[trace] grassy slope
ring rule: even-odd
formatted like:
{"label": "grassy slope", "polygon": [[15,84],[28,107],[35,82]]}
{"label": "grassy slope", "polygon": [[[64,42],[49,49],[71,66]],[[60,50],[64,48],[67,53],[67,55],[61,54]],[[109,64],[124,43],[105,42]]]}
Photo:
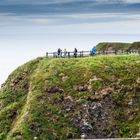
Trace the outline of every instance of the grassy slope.
{"label": "grassy slope", "polygon": [[107,50],[108,48],[112,48],[114,50],[118,50],[122,49],[126,50],[130,48],[129,47],[132,45],[129,43],[119,43],[111,42],[113,43],[109,42],[102,42],[104,43],[99,43],[97,46],[97,50]]}
{"label": "grassy slope", "polygon": [[140,42],[134,42],[130,47],[129,49],[136,49],[140,50]]}
{"label": "grassy slope", "polygon": [[[16,140],[21,139],[31,140],[35,137],[41,140],[52,139],[80,138],[81,134],[86,133],[88,138],[95,137],[97,138],[102,137],[135,137],[139,130],[140,115],[139,110],[140,104],[138,96],[140,92],[140,57],[131,55],[129,56],[103,56],[91,58],[67,59],[55,59],[39,58],[20,67],[10,75],[8,79],[0,91],[0,139]],[[92,129],[83,128],[83,122],[85,120],[90,124]],[[96,112],[91,106],[95,107],[95,105],[101,105]],[[78,87],[89,86],[83,90],[78,90]],[[91,111],[95,112],[92,115]]]}

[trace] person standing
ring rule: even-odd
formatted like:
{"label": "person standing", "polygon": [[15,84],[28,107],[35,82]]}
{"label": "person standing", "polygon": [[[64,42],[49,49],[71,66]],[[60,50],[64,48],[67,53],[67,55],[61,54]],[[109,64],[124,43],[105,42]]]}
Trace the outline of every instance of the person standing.
{"label": "person standing", "polygon": [[64,58],[68,57],[67,56],[67,52],[68,53],[65,47],[64,52]]}
{"label": "person standing", "polygon": [[75,47],[74,52],[74,57],[77,58],[77,55],[78,51]]}
{"label": "person standing", "polygon": [[96,55],[96,50],[97,52],[96,46],[93,46],[92,51],[91,49],[91,54],[92,56]]}
{"label": "person standing", "polygon": [[62,51],[59,47],[57,53],[58,53],[58,57],[61,57],[62,55]]}

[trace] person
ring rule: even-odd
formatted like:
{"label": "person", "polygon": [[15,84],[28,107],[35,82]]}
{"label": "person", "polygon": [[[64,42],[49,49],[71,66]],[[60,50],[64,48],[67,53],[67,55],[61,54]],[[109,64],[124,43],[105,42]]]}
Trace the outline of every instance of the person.
{"label": "person", "polygon": [[57,53],[58,53],[58,57],[61,57],[62,51],[59,47]]}
{"label": "person", "polygon": [[93,46],[92,50],[91,51],[91,55],[94,56],[95,55],[97,50],[96,47],[97,46]]}
{"label": "person", "polygon": [[67,52],[68,53],[66,49],[64,49],[64,58],[68,57],[67,56]]}
{"label": "person", "polygon": [[78,51],[75,47],[74,52],[74,57],[76,58],[77,57],[77,53]]}

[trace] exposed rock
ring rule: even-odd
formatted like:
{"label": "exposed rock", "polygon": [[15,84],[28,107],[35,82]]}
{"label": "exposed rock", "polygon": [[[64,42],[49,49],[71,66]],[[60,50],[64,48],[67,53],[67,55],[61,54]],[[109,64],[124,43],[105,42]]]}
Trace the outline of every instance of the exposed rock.
{"label": "exposed rock", "polygon": [[93,91],[92,90],[92,86],[90,84],[88,87],[89,92]]}
{"label": "exposed rock", "polygon": [[128,104],[129,107],[132,107],[133,105],[133,101],[131,100]]}
{"label": "exposed rock", "polygon": [[2,104],[1,106],[0,104],[0,111],[3,107]]}
{"label": "exposed rock", "polygon": [[35,137],[34,136],[34,140],[37,140],[39,138]]}
{"label": "exposed rock", "polygon": [[81,139],[85,139],[86,138],[86,134],[82,133],[81,135]]}
{"label": "exposed rock", "polygon": [[64,77],[66,75],[64,73],[60,73],[59,75],[60,77]]}
{"label": "exposed rock", "polygon": [[73,102],[73,100],[71,96],[67,96],[66,98],[65,96],[65,100],[67,100],[71,102]]}
{"label": "exposed rock", "polygon": [[98,118],[101,112],[102,105],[100,103],[96,103],[88,109],[89,114],[92,115],[97,118],[97,116]]}
{"label": "exposed rock", "polygon": [[88,87],[89,89],[88,85],[84,85],[84,86],[75,87],[76,90],[80,92],[88,91]]}
{"label": "exposed rock", "polygon": [[63,76],[62,79],[63,83],[64,82],[68,80],[68,76]]}
{"label": "exposed rock", "polygon": [[92,129],[93,129],[91,124],[84,119],[83,118],[81,125],[80,123],[80,128],[81,132],[86,133],[88,133],[92,131]]}
{"label": "exposed rock", "polygon": [[104,89],[103,89],[100,91],[102,95],[106,95],[111,93],[111,92],[115,89],[108,87]]}
{"label": "exposed rock", "polygon": [[111,79],[113,82],[117,80],[117,77],[113,75],[111,78],[113,79]]}
{"label": "exposed rock", "polygon": [[140,77],[136,79],[136,81],[139,85],[140,84]]}
{"label": "exposed rock", "polygon": [[89,80],[89,84],[90,84],[95,81],[102,81],[102,79],[101,78],[97,78],[95,75],[93,78]]}
{"label": "exposed rock", "polygon": [[46,91],[49,93],[55,93],[60,92],[58,93],[63,93],[64,91],[62,88],[55,86],[50,88]]}
{"label": "exposed rock", "polygon": [[63,82],[66,82],[64,81],[68,80],[68,75],[67,77],[64,73],[60,73],[59,76],[60,77],[61,77]]}

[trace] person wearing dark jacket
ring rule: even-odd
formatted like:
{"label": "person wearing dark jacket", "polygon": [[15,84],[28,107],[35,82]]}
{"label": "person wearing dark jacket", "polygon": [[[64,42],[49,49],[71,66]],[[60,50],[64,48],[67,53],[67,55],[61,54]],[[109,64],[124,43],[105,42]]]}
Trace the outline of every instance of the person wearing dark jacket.
{"label": "person wearing dark jacket", "polygon": [[74,52],[74,57],[76,58],[77,57],[77,53],[78,51],[75,47]]}
{"label": "person wearing dark jacket", "polygon": [[62,53],[62,51],[59,47],[57,53],[58,53],[58,57],[61,57]]}

